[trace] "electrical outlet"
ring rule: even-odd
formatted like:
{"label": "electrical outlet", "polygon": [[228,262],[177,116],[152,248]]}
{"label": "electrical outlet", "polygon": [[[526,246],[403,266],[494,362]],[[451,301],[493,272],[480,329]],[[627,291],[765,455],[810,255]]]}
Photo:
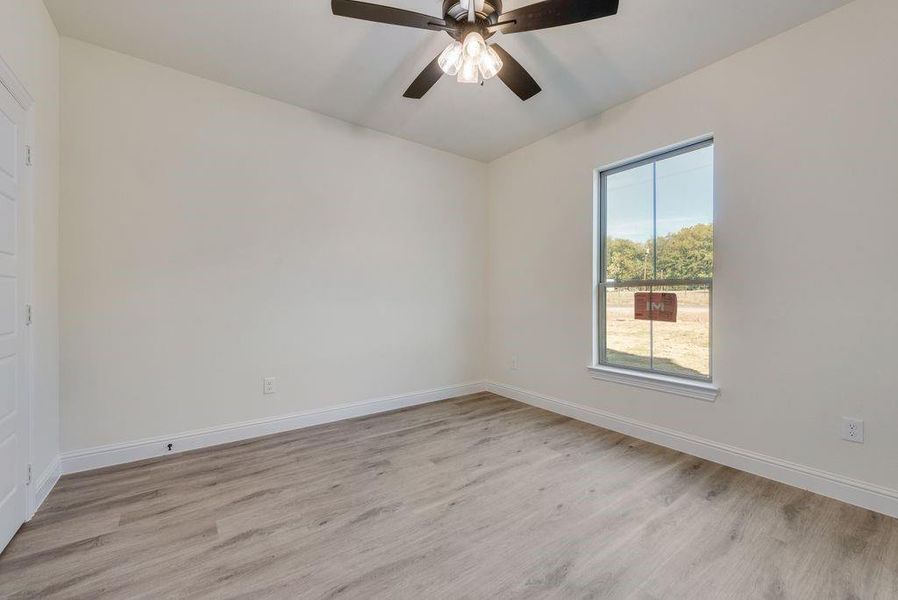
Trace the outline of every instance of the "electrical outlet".
{"label": "electrical outlet", "polygon": [[273,377],[267,377],[263,379],[263,394],[275,394],[277,390],[276,387],[276,379]]}
{"label": "electrical outlet", "polygon": [[864,443],[864,420],[843,417],[841,435],[843,440],[859,443]]}
{"label": "electrical outlet", "polygon": [[511,370],[515,371],[518,370],[518,357],[515,355],[511,357]]}

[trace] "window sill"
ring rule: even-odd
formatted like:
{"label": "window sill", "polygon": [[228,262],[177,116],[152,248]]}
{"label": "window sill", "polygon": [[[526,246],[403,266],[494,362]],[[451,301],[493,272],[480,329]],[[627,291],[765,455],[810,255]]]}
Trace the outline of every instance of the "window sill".
{"label": "window sill", "polygon": [[594,365],[587,367],[594,379],[627,385],[640,388],[670,393],[711,402],[715,401],[720,392],[719,388],[711,383],[651,373],[645,373],[602,365]]}

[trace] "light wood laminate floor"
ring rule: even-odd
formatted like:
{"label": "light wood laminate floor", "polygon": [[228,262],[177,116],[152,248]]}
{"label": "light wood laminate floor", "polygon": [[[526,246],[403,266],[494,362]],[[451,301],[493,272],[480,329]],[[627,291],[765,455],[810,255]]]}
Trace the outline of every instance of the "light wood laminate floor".
{"label": "light wood laminate floor", "polygon": [[652,600],[781,599],[898,599],[898,521],[870,512],[489,394],[483,394],[115,468],[64,477],[34,519],[21,530],[0,558],[0,598],[166,599],[175,598],[493,599],[572,598]]}

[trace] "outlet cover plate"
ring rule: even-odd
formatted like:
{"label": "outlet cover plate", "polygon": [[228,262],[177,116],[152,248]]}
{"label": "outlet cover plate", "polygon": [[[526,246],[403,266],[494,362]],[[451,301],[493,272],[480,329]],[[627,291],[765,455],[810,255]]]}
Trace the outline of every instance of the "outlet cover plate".
{"label": "outlet cover plate", "polygon": [[864,421],[859,419],[843,417],[842,423],[841,436],[843,440],[858,443],[864,443]]}

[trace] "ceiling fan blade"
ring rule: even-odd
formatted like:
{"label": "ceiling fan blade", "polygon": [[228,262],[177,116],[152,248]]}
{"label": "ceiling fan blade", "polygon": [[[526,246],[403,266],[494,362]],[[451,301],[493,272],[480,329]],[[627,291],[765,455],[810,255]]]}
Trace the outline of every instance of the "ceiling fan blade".
{"label": "ceiling fan blade", "polygon": [[444,74],[438,63],[439,54],[434,60],[430,62],[412,83],[403,95],[404,97],[414,99],[420,99],[427,93],[440,78]]}
{"label": "ceiling fan blade", "polygon": [[546,0],[517,9],[500,14],[498,23],[487,27],[490,32],[514,33],[549,28],[582,22],[614,15],[618,12],[619,0]]}
{"label": "ceiling fan blade", "polygon": [[497,44],[490,45],[499,55],[503,63],[502,69],[498,72],[498,77],[524,102],[541,91],[540,87],[528,72],[506,51]]}
{"label": "ceiling fan blade", "polygon": [[454,31],[457,27],[448,23],[444,19],[391,7],[354,0],[332,0],[332,10],[334,15],[381,23],[441,31]]}

